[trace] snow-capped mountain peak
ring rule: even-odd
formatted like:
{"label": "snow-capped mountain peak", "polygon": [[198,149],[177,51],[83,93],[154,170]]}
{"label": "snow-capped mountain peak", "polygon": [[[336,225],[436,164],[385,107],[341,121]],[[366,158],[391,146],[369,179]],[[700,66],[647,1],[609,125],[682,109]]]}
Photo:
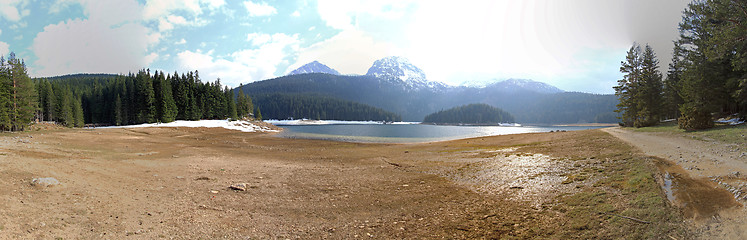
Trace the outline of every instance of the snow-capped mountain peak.
{"label": "snow-capped mountain peak", "polygon": [[554,86],[541,82],[525,79],[508,79],[506,80],[487,85],[486,87],[498,89],[510,92],[515,92],[521,90],[525,91],[529,91],[541,93],[555,93],[564,92],[564,91]]}
{"label": "snow-capped mountain peak", "polygon": [[369,69],[366,75],[382,78],[393,78],[408,82],[422,82],[427,81],[425,74],[422,70],[410,63],[406,58],[395,56],[390,56],[375,61],[373,65]]}
{"label": "snow-capped mountain peak", "polygon": [[424,87],[435,88],[445,87],[444,83],[428,81],[424,72],[419,68],[410,63],[405,57],[390,56],[375,61],[366,74],[366,75],[388,80],[400,81],[409,87],[419,89]]}
{"label": "snow-capped mountain peak", "polygon": [[325,73],[330,74],[339,75],[339,72],[317,61],[313,61],[313,62],[308,63],[294,70],[287,74],[287,75],[291,75],[307,73]]}

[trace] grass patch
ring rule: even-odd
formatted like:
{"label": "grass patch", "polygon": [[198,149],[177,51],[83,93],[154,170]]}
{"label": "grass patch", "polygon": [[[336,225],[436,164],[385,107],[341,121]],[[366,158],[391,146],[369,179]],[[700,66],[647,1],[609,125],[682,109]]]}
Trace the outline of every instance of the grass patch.
{"label": "grass patch", "polygon": [[[679,210],[671,206],[656,181],[657,169],[649,157],[638,154],[632,147],[601,131],[579,131],[569,135],[567,139],[560,139],[529,148],[523,148],[519,151],[536,152],[556,156],[562,156],[564,161],[571,163],[577,171],[566,175],[565,184],[583,181],[585,183],[579,191],[559,196],[545,207],[557,213],[557,217],[544,226],[539,226],[546,235],[535,238],[566,239],[671,239],[670,236],[679,239],[687,238],[686,228],[682,223],[683,218]],[[639,222],[628,218],[638,219],[649,223]]]}
{"label": "grass patch", "polygon": [[686,131],[682,129],[679,129],[676,123],[664,123],[656,126],[640,128],[629,128],[634,131],[639,132],[665,132],[692,138],[709,141],[712,140],[730,144],[740,144],[745,145],[747,142],[747,124],[735,125],[718,124],[713,128],[694,131]]}

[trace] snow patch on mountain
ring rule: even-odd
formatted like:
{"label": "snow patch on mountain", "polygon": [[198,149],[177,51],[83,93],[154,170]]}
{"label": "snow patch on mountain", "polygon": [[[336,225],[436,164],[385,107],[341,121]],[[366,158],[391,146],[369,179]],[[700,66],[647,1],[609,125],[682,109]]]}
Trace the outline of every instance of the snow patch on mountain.
{"label": "snow patch on mountain", "polygon": [[541,93],[559,93],[564,91],[554,86],[541,82],[525,79],[508,79],[506,80],[490,84],[484,87],[502,90],[508,92],[515,92],[520,90],[536,92]]}
{"label": "snow patch on mountain", "polygon": [[292,71],[288,74],[286,75],[292,75],[308,73],[324,73],[336,75],[340,75],[339,72],[317,61],[313,61],[313,62],[308,63]]}

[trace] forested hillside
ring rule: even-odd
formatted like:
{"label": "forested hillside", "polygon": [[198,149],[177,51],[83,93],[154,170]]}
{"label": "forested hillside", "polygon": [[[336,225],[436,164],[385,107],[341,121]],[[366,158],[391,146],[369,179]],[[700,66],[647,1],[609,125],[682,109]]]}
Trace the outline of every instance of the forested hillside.
{"label": "forested hillside", "polygon": [[426,116],[423,121],[424,123],[447,124],[487,124],[510,123],[514,122],[514,117],[510,114],[498,108],[496,108],[486,104],[470,104],[468,105],[460,106],[430,114]]}
{"label": "forested hillside", "polygon": [[220,81],[202,83],[197,71],[184,74],[175,73],[169,75],[157,71],[151,75],[150,70],[141,70],[137,74],[121,75],[89,74],[72,75],[45,79],[35,79],[38,102],[37,115],[40,120],[55,121],[68,126],[81,126],[85,123],[108,125],[119,125],[187,120],[237,118],[249,115],[253,110],[251,98],[242,94],[235,97],[233,91],[221,85]]}
{"label": "forested hillside", "polygon": [[258,94],[254,97],[257,107],[263,109],[262,115],[268,119],[310,119],[364,121],[402,121],[401,116],[384,110],[367,105],[320,95],[292,94],[287,94],[276,93],[272,94]]}

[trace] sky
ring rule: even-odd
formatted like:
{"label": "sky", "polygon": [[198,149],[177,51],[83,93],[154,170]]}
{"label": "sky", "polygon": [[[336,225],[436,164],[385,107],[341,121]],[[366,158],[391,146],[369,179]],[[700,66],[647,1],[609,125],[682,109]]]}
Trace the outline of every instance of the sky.
{"label": "sky", "polygon": [[344,74],[365,74],[375,60],[389,56],[402,56],[423,70],[429,80],[454,85],[466,83],[483,84],[513,78],[530,79],[547,83],[568,91],[610,94],[622,75],[619,71],[620,63],[633,43],[650,44],[657,54],[664,74],[671,59],[672,41],[678,37],[677,27],[688,0],[609,0],[520,1],[504,0],[461,1],[357,0],[294,0],[272,1],[248,0],[0,0],[0,53],[7,58],[10,50],[24,60],[32,77],[45,77],[79,73],[106,73],[125,74],[146,68],[172,73],[198,70],[202,81],[219,81],[230,87],[281,76],[304,64],[317,60]]}

